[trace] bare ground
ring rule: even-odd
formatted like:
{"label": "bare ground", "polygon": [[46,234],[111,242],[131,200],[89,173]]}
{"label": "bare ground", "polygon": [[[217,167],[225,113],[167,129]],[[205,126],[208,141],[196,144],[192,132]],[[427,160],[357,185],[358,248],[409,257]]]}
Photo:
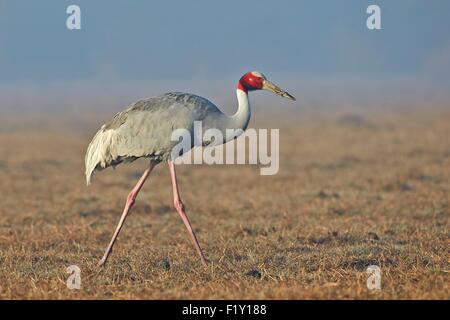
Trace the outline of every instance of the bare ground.
{"label": "bare ground", "polygon": [[[178,170],[182,195],[195,230],[210,262],[206,269],[201,266],[181,221],[172,208],[170,181],[166,164],[158,166],[144,187],[122,232],[107,266],[99,269],[96,264],[108,243],[121,213],[126,195],[145,166],[144,160],[96,174],[92,187],[85,187],[83,162],[85,149],[97,126],[108,118],[79,122],[57,119],[21,125],[16,120],[0,119],[0,298],[25,299],[103,298],[174,299],[178,298],[287,299],[372,299],[450,299],[449,268],[450,111],[394,112],[384,115],[338,113],[331,115],[310,114],[271,118],[259,122],[281,127],[280,172],[274,176],[260,176],[258,166],[180,166]],[[366,288],[366,267],[377,264],[382,270],[382,290],[372,292]],[[82,290],[68,290],[66,269],[70,264],[81,267]]]}

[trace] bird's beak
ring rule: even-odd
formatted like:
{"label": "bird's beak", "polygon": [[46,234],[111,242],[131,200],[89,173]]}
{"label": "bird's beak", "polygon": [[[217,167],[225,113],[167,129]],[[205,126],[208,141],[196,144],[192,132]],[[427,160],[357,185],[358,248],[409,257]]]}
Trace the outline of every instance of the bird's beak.
{"label": "bird's beak", "polygon": [[287,92],[283,90],[271,82],[267,80],[264,80],[263,83],[262,89],[265,90],[273,92],[278,95],[295,101],[297,99],[291,95]]}

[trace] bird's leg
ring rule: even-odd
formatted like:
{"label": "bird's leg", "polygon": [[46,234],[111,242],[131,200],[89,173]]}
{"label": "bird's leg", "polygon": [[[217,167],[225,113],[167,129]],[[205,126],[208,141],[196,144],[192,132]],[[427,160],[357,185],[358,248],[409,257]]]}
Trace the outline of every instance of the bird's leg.
{"label": "bird's leg", "polygon": [[103,258],[99,261],[98,265],[103,266],[106,262],[108,257],[112,250],[114,244],[119,233],[130,210],[133,205],[138,194],[149,175],[155,166],[157,164],[151,160],[149,165],[141,177],[138,182],[129,194],[127,198],[125,206],[121,217],[116,229],[114,233],[111,241],[104,254]]}
{"label": "bird's leg", "polygon": [[183,221],[191,237],[195,247],[200,257],[202,264],[206,267],[206,260],[204,256],[203,252],[199,244],[194,231],[193,230],[185,211],[184,205],[180,197],[176,175],[175,168],[173,162],[169,161],[169,166],[171,177],[173,192],[174,200],[174,204],[175,208]]}

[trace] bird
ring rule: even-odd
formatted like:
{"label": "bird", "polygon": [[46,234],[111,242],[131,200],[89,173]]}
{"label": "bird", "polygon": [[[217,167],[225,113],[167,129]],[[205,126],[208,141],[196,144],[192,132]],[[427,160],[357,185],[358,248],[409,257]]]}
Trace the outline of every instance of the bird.
{"label": "bird", "polygon": [[[224,140],[216,142],[221,144],[238,137],[225,134],[228,129],[238,130],[242,133],[248,126],[251,116],[250,104],[248,95],[250,91],[264,90],[272,92],[279,96],[296,101],[294,97],[271,82],[260,71],[246,72],[238,81],[236,91],[238,106],[237,111],[232,115],[226,115],[215,105],[207,99],[191,93],[170,92],[158,96],[140,100],[130,105],[124,110],[116,114],[111,121],[101,126],[88,146],[85,157],[85,173],[87,185],[91,184],[94,173],[109,167],[114,167],[122,163],[128,163],[140,158],[145,158],[149,160],[145,170],[136,184],[128,194],[122,214],[110,242],[98,264],[100,267],[105,265],[119,234],[140,190],[156,165],[167,162],[171,178],[174,208],[181,218],[188,232],[203,265],[207,266],[207,261],[186,213],[185,206],[180,195],[172,150],[177,142],[171,140],[171,135],[174,129],[184,129],[193,133],[194,122],[201,121],[203,129],[216,129],[223,133]],[[187,150],[183,150],[176,156],[180,156]],[[190,148],[195,146],[192,140]]]}

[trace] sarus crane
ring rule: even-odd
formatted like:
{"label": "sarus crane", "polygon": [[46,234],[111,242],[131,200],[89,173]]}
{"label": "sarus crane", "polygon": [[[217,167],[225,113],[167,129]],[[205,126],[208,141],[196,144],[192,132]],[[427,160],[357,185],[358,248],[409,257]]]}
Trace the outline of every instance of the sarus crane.
{"label": "sarus crane", "polygon": [[[229,116],[220,111],[213,103],[202,97],[193,94],[173,92],[135,102],[123,111],[116,114],[112,121],[102,126],[89,144],[85,158],[86,173],[86,181],[89,186],[94,172],[123,163],[131,162],[139,158],[149,158],[149,163],[136,185],[129,194],[121,217],[111,240],[102,258],[99,262],[99,266],[103,266],[106,262],[127,216],[141,188],[156,165],[162,162],[168,162],[173,192],[173,204],[185,225],[203,264],[206,265],[206,260],[187,215],[179,192],[172,150],[177,141],[172,141],[171,136],[174,129],[185,129],[193,133],[194,122],[201,121],[204,130],[211,128],[219,130],[224,134],[222,144],[237,137],[226,135],[227,129],[238,130],[242,132],[247,128],[251,114],[248,92],[256,90],[268,90],[282,97],[295,100],[293,96],[266,79],[262,73],[254,71],[244,74],[238,82],[236,91],[238,103],[238,111],[233,115]],[[190,147],[194,147],[194,141]]]}

